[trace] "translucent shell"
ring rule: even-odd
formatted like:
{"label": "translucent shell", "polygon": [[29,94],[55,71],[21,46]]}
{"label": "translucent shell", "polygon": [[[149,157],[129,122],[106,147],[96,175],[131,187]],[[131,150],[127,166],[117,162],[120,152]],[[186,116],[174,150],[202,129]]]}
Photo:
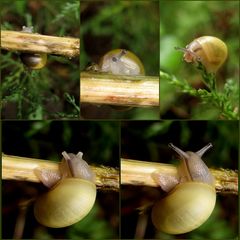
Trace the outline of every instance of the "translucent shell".
{"label": "translucent shell", "polygon": [[228,54],[228,50],[226,45],[223,41],[218,38],[211,36],[204,36],[198,38],[194,40],[188,45],[186,47],[184,51],[185,52],[183,57],[186,62],[195,62],[200,61],[205,67],[208,73],[209,72],[216,73],[218,70],[226,60]]}
{"label": "translucent shell", "polygon": [[32,69],[40,69],[44,67],[46,65],[47,61],[47,54],[41,53],[21,53],[20,57],[22,62],[29,68]]}
{"label": "translucent shell", "polygon": [[114,74],[123,75],[144,75],[145,73],[144,67],[142,63],[138,57],[133,53],[127,50],[121,49],[115,49],[106,53],[101,59],[99,63],[99,67],[101,72],[106,72]]}
{"label": "translucent shell", "polygon": [[212,212],[214,208],[216,200],[216,192],[214,187],[209,185],[205,183],[197,182],[185,182],[178,185],[164,198],[157,202],[154,206],[152,210],[152,220],[155,227],[161,231],[171,234],[182,234],[193,230],[197,228],[201,225],[208,219]]}
{"label": "translucent shell", "polygon": [[36,201],[34,207],[34,214],[37,220],[43,225],[54,228],[59,228],[68,226],[73,224],[79,221],[85,217],[89,213],[93,206],[96,198],[96,186],[91,182],[86,180],[75,178],[65,178],[52,188],[46,193],[40,196]]}

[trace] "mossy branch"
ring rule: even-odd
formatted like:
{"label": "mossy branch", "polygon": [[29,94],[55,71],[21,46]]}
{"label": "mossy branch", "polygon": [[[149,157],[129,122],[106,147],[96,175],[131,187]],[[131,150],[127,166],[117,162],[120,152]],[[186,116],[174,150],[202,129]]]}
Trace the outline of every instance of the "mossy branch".
{"label": "mossy branch", "polygon": [[[174,165],[152,162],[148,162],[126,159],[121,159],[121,184],[128,184],[133,185],[159,187],[156,183],[151,176],[151,173],[158,171],[161,175],[161,173],[168,174],[173,176],[177,176],[177,169]],[[222,194],[238,194],[238,172],[233,170],[224,169],[209,169],[212,173],[216,180],[215,185],[216,191]]]}
{"label": "mossy branch", "polygon": [[42,53],[52,54],[65,56],[71,58],[76,57],[80,55],[80,39],[67,37],[62,37],[50,36],[33,33],[29,33],[17,31],[13,31],[1,30],[1,48],[11,51]]}
{"label": "mossy branch", "polygon": [[118,75],[114,75],[99,73],[82,72],[80,76],[80,83],[81,87],[80,100],[81,103],[85,102],[89,103],[106,104],[116,105],[131,106],[136,106],[141,107],[146,106],[159,106],[159,78],[151,76],[134,76]]}
{"label": "mossy branch", "polygon": [[[55,171],[59,171],[58,170],[59,163],[51,161],[37,159],[31,158],[21,157],[2,154],[2,179],[7,180],[29,181],[32,182],[40,182],[36,176],[33,171],[36,168],[47,169]],[[97,187],[106,190],[112,190],[117,191],[119,188],[119,171],[114,168],[103,166],[91,166],[92,170],[96,173],[96,183]]]}

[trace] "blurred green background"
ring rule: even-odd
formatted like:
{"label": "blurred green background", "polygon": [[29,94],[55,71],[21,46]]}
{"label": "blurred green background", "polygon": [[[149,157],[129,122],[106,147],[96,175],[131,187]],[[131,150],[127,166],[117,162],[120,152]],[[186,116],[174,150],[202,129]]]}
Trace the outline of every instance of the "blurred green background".
{"label": "blurred green background", "polygon": [[[1,55],[2,99],[2,118],[7,119],[40,119],[79,118],[79,58],[70,59],[60,56],[49,55],[47,64],[44,68],[30,72],[22,63],[19,57],[20,52],[9,52],[2,49]],[[1,30],[6,30],[21,31],[23,26],[33,26],[36,33],[53,36],[59,36],[79,38],[80,27],[79,0],[50,0],[52,1],[44,0],[15,0],[11,1],[5,0],[1,0]]]}
{"label": "blurred green background", "polygon": [[[217,74],[217,86],[221,89],[228,78],[236,82],[236,87],[239,88],[239,1],[160,1],[160,70],[175,75],[179,80],[186,81],[195,88],[205,88],[200,72],[192,65],[183,61],[183,53],[174,49],[174,47],[184,47],[195,39],[201,36],[215,36],[223,40],[228,45],[228,57],[226,62]],[[216,119],[218,115],[216,109],[205,104],[200,104],[199,99],[180,92],[176,87],[171,85],[164,79],[160,79],[160,100],[161,118],[174,119],[186,118],[201,119]],[[238,107],[239,102],[235,103]]]}
{"label": "blurred green background", "polygon": [[[2,149],[5,154],[56,161],[61,161],[61,151],[76,153],[80,151],[83,152],[83,159],[92,165],[101,165],[119,168],[119,137],[120,127],[118,122],[111,122],[103,121],[99,122],[71,121],[6,121],[2,123]],[[47,228],[40,225],[34,218],[32,204],[28,207],[26,217],[22,217],[21,223],[25,223],[24,233],[21,239],[109,239],[118,238],[119,210],[119,193],[112,191],[103,191],[99,189],[97,193],[96,203],[90,213],[81,221],[67,228],[55,229]],[[22,202],[30,199],[47,190],[42,184],[19,181],[8,181],[4,180],[2,183],[2,239],[13,239],[13,233],[16,226],[16,221],[20,214],[20,207]]]}
{"label": "blurred green background", "polygon": [[[169,163],[177,165],[179,162],[175,153],[168,147],[168,143],[172,143],[184,151],[191,151],[196,152],[206,145],[211,142],[213,146],[202,158],[209,168],[222,168],[236,170],[238,169],[239,146],[239,121],[170,121],[166,120],[158,122],[137,121],[125,122],[121,123],[121,157],[123,158],[154,162]],[[187,234],[175,236],[165,234],[156,230],[151,222],[150,214],[151,208],[147,212],[146,218],[147,223],[144,238],[150,239],[232,239],[236,237],[238,233],[238,196],[229,194],[224,195],[217,193],[217,203],[214,211],[208,221],[199,228]],[[122,185],[121,192],[121,224],[121,230],[122,238],[133,238],[136,230],[137,224],[140,220],[139,209],[147,205],[151,204],[159,198],[160,188],[141,187]]]}
{"label": "blurred green background", "polygon": [[[129,50],[136,54],[142,61],[146,71],[146,75],[159,76],[159,5],[158,1],[105,1],[81,1],[81,25],[80,29],[81,35],[81,44],[80,67],[81,71],[85,70],[88,65],[94,62],[97,63],[104,54],[112,49],[121,48]],[[137,108],[127,111],[118,111],[114,110],[108,106],[95,106],[87,104],[81,104],[81,114],[83,118],[97,118],[98,119],[102,118],[123,119],[159,119],[159,108]]]}

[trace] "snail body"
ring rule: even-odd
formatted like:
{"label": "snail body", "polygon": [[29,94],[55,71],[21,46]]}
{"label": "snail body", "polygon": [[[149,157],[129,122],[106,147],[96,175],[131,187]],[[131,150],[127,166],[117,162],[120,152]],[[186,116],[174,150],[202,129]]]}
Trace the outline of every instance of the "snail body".
{"label": "snail body", "polygon": [[115,49],[106,53],[101,59],[99,63],[100,70],[103,72],[108,72],[113,74],[126,75],[144,75],[145,71],[142,63],[138,57],[133,53],[129,51],[122,49]]}
{"label": "snail body", "polygon": [[183,58],[186,62],[191,63],[201,62],[205,67],[207,72],[212,73],[216,73],[226,60],[228,54],[228,50],[226,45],[223,41],[218,38],[211,36],[202,36],[194,40],[184,48],[175,48],[182,51],[184,51],[184,55]]}
{"label": "snail body", "polygon": [[166,197],[156,202],[152,210],[152,221],[155,227],[161,231],[171,234],[182,234],[194,230],[203,224],[210,216],[214,208],[216,200],[216,193],[214,185],[214,178],[205,164],[200,157],[213,145],[209,144],[197,152],[184,152],[172,144],[169,146],[174,149],[180,156],[182,161],[178,169],[178,177],[162,176],[155,172],[152,176],[157,183],[162,187],[162,189],[168,192]]}
{"label": "snail body", "polygon": [[60,175],[54,172],[36,169],[35,173],[46,186],[50,187],[50,190],[37,198],[34,207],[34,214],[39,223],[47,227],[58,228],[69,226],[81,220],[89,213],[93,206],[96,198],[96,186],[94,183],[95,176],[88,165],[82,158],[82,154],[80,151],[77,155],[69,153],[63,152],[64,158],[59,168],[60,172]]}
{"label": "snail body", "polygon": [[[23,63],[27,68],[32,69],[34,70],[43,68],[46,65],[47,61],[47,54],[45,53],[34,53],[24,52],[20,54],[20,58]],[[33,33],[33,27],[27,27],[23,26],[22,31],[23,32],[29,33]]]}
{"label": "snail body", "polygon": [[89,70],[102,72],[119,75],[144,75],[145,73],[144,67],[141,61],[135,54],[130,51],[123,49],[115,49],[108,52],[100,59],[99,64],[93,64],[90,68]]}

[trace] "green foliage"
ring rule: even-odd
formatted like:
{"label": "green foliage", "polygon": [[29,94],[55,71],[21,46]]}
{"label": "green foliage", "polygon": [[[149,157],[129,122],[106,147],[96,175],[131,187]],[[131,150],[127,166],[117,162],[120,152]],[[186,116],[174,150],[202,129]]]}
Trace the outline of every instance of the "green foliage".
{"label": "green foliage", "polygon": [[70,103],[73,107],[74,109],[72,114],[67,114],[59,112],[58,114],[59,118],[64,118],[68,119],[71,118],[75,119],[73,118],[78,118],[80,114],[80,108],[76,103],[74,96],[69,95],[71,94],[65,93],[64,92],[64,97],[68,103]]}
{"label": "green foliage", "polygon": [[[11,57],[12,53],[9,53],[3,58],[1,67],[4,71],[5,68],[11,69],[11,71],[4,79],[2,83],[2,89],[1,87],[2,95],[2,106],[3,116],[5,111],[5,107],[9,107],[10,103],[16,103],[17,111],[17,115],[16,117],[20,119],[24,118],[35,119],[42,119],[44,113],[41,107],[44,100],[44,97],[40,94],[42,89],[47,90],[47,86],[48,87],[44,81],[39,81],[39,79],[44,79],[43,72],[32,72],[24,68],[23,64],[14,61]],[[38,85],[35,83],[38,82]],[[31,89],[31,91],[28,90]]]}
{"label": "green foliage", "polygon": [[175,77],[161,71],[160,72],[160,76],[162,80],[167,80],[171,84],[180,89],[183,93],[188,94],[192,96],[200,98],[206,109],[212,109],[218,114],[218,118],[228,119],[233,120],[239,118],[238,113],[238,96],[239,92],[238,91],[239,87],[237,81],[232,79],[228,79],[224,86],[222,91],[217,90],[216,85],[216,75],[211,73],[207,73],[205,68],[199,61],[198,67],[201,71],[203,79],[209,90],[203,89],[196,89],[187,83],[187,81],[180,80]]}
{"label": "green foliage", "polygon": [[[74,24],[75,24],[80,21],[80,15],[79,11],[80,7],[80,3],[79,0],[75,0],[71,2],[67,2],[63,5],[62,6],[59,13],[56,15],[52,22],[54,25],[57,21],[58,22],[62,25],[64,24],[67,29],[69,25]],[[55,1],[57,5],[59,2],[59,1]]]}

